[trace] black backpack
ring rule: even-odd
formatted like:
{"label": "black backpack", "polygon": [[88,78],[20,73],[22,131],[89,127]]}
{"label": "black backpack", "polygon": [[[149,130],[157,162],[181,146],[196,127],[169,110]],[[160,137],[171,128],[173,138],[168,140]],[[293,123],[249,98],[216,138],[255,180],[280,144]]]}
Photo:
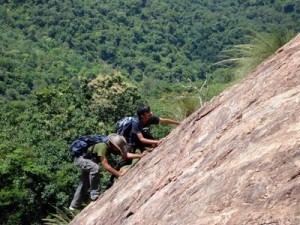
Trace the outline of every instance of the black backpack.
{"label": "black backpack", "polygon": [[74,157],[82,156],[86,154],[89,147],[94,145],[98,143],[107,143],[108,141],[108,137],[103,135],[85,135],[87,136],[82,136],[78,138],[72,142],[69,148],[71,156]]}
{"label": "black backpack", "polygon": [[126,138],[128,138],[128,136],[131,130],[132,124],[135,121],[137,121],[137,118],[133,117],[124,117],[123,119],[119,120],[116,124],[116,133],[125,137]]}

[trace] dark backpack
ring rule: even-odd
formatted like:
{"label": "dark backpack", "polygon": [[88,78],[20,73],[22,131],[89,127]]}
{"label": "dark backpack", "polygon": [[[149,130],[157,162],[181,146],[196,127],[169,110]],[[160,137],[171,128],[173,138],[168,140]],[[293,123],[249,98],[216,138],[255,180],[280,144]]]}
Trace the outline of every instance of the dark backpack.
{"label": "dark backpack", "polygon": [[119,120],[116,124],[116,133],[125,137],[126,138],[128,138],[128,136],[130,132],[132,127],[132,123],[135,121],[137,121],[137,118],[133,117],[124,117],[123,119]]}
{"label": "dark backpack", "polygon": [[78,138],[72,142],[69,148],[71,156],[75,157],[82,156],[86,154],[89,147],[94,145],[98,143],[107,143],[108,139],[108,137],[107,136],[99,135],[85,135],[87,136],[82,136]]}

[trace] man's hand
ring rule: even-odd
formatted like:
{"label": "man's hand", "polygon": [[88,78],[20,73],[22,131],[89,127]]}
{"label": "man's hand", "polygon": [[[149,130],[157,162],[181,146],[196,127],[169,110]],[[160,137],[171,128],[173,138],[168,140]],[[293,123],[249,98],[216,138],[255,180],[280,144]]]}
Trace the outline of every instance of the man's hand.
{"label": "man's hand", "polygon": [[157,145],[159,145],[166,139],[164,138],[163,138],[159,140]]}
{"label": "man's hand", "polygon": [[119,176],[117,177],[123,176],[127,171],[127,169],[121,169],[119,172]]}

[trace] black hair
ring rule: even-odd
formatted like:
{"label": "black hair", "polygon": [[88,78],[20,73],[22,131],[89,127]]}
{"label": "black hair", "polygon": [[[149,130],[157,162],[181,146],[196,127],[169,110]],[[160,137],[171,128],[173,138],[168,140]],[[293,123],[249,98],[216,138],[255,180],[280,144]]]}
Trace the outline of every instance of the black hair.
{"label": "black hair", "polygon": [[142,115],[146,113],[150,113],[151,111],[150,106],[144,105],[142,106],[140,106],[137,111],[137,114],[138,118],[141,118]]}

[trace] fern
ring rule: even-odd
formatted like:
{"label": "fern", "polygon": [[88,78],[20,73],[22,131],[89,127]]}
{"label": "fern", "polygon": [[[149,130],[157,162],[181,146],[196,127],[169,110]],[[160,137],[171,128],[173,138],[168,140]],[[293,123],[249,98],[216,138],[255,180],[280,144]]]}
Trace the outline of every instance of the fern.
{"label": "fern", "polygon": [[79,211],[72,211],[66,208],[63,209],[63,210],[56,208],[57,213],[53,213],[48,216],[47,218],[43,219],[44,223],[44,225],[68,225],[75,216]]}

